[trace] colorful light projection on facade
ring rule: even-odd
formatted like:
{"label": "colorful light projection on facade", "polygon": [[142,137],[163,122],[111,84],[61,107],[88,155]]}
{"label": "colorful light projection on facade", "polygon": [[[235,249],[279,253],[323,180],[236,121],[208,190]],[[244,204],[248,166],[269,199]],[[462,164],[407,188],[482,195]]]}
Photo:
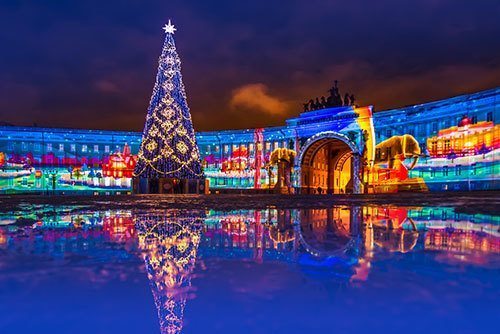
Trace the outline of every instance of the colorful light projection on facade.
{"label": "colorful light projection on facade", "polygon": [[[289,149],[297,152],[290,181],[295,192],[333,194],[360,192],[376,193],[410,191],[458,191],[500,189],[500,126],[494,123],[498,117],[500,87],[491,90],[394,110],[371,113],[371,108],[340,107],[306,112],[288,121],[285,126],[279,127],[198,133],[196,137],[205,174],[210,181],[210,188],[217,192],[227,189],[273,189],[280,181],[276,169],[269,169],[270,155],[277,149]],[[141,142],[141,134],[103,131],[5,127],[0,128],[0,192],[91,193],[124,193],[132,191],[129,175]],[[132,159],[126,159],[128,145]]]}

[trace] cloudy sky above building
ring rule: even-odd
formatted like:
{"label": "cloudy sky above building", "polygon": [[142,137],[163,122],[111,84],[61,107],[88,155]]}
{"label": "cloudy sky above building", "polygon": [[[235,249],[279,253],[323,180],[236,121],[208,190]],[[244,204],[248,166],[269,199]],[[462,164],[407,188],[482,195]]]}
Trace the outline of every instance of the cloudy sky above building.
{"label": "cloudy sky above building", "polygon": [[183,63],[183,74],[195,127],[199,130],[242,128],[284,124],[284,120],[302,111],[302,103],[313,97],[325,95],[335,79],[339,80],[341,92],[348,91],[356,95],[358,104],[371,104],[377,110],[399,107],[500,86],[500,3],[496,0],[418,0],[412,1],[390,0],[337,0],[281,1],[187,0],[120,1],[116,0],[56,1],[19,1],[1,0],[0,5],[0,120],[14,124],[141,131],[152,90],[164,36],[161,27],[170,17],[177,28],[176,44]]}

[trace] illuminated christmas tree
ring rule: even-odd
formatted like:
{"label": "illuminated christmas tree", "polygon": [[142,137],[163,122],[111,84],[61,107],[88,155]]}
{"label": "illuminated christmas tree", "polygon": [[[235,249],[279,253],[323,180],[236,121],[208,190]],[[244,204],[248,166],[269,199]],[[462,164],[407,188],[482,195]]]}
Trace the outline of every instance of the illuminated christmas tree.
{"label": "illuminated christmas tree", "polygon": [[181,62],[175,46],[174,37],[175,28],[170,21],[164,28],[166,36],[159,62],[159,66],[155,84],[147,114],[138,160],[134,173],[135,179],[149,180],[149,185],[143,186],[146,190],[135,192],[162,192],[162,185],[158,185],[158,180],[175,180],[164,189],[170,189],[177,182],[189,180],[200,180],[204,178],[200,160],[199,150],[197,145],[181,73]]}

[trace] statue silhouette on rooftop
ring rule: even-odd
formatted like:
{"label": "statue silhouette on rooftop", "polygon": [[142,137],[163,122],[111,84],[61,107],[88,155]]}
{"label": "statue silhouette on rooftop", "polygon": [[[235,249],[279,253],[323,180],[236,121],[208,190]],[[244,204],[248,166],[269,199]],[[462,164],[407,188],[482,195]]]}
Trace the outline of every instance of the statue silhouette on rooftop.
{"label": "statue silhouette on rooftop", "polygon": [[309,106],[310,104],[309,110],[311,111],[315,110],[316,107],[314,102],[313,99],[310,99],[309,102]]}
{"label": "statue silhouette on rooftop", "polygon": [[317,97],[315,102],[316,110],[318,110],[322,108],[322,106],[318,98]]}
{"label": "statue silhouette on rooftop", "polygon": [[327,103],[324,96],[322,96],[321,99],[321,104],[322,108],[326,108],[327,107]]}
{"label": "statue silhouette on rooftop", "polygon": [[344,100],[344,106],[349,106],[350,104],[350,97],[348,93],[345,93]]}
{"label": "statue silhouette on rooftop", "polygon": [[308,103],[303,104],[305,112],[310,111],[327,108],[334,107],[351,106],[355,106],[355,96],[346,92],[343,99],[339,91],[338,80],[334,80],[333,86],[328,90],[329,94],[329,97],[321,96],[321,98],[310,99]]}

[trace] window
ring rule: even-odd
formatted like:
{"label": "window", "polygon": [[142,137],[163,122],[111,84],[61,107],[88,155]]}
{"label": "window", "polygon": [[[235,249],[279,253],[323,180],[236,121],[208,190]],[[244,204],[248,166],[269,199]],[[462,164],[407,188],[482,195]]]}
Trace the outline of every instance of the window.
{"label": "window", "polygon": [[224,153],[228,153],[229,151],[229,146],[228,145],[224,145]]}
{"label": "window", "polygon": [[8,148],[8,150],[13,150],[14,148],[14,143],[11,141],[9,141],[7,146]]}
{"label": "window", "polygon": [[431,144],[431,148],[432,152],[436,152],[437,150],[437,141],[432,141]]}
{"label": "window", "polygon": [[24,152],[28,150],[28,146],[26,142],[22,142],[21,145],[23,153]]}
{"label": "window", "polygon": [[207,154],[210,154],[211,152],[211,147],[212,146],[208,145],[207,144],[206,149]]}
{"label": "window", "polygon": [[420,134],[422,137],[427,135],[427,125],[425,124],[420,124]]}
{"label": "window", "polygon": [[82,152],[87,152],[87,149],[88,151],[87,145],[82,145]]}
{"label": "window", "polygon": [[109,145],[105,145],[104,149],[105,153],[109,153],[110,152],[110,148]]}
{"label": "window", "polygon": [[471,118],[472,124],[477,124],[477,116],[476,115]]}
{"label": "window", "polygon": [[275,142],[274,145],[274,149],[280,148],[279,147],[279,142]]}
{"label": "window", "polygon": [[98,153],[99,151],[99,145],[94,145],[94,149],[93,147],[94,152]]}
{"label": "window", "polygon": [[455,174],[458,176],[461,175],[462,170],[462,166],[461,165],[457,165],[455,170]]}
{"label": "window", "polygon": [[269,151],[271,147],[271,143],[270,142],[266,142],[265,147],[266,151]]}
{"label": "window", "polygon": [[254,151],[254,145],[255,144],[251,143],[249,145],[249,150],[252,154]]}
{"label": "window", "polygon": [[64,151],[64,144],[59,144],[59,151],[62,152]]}
{"label": "window", "polygon": [[35,151],[40,151],[41,149],[41,144],[39,143],[35,143],[34,148]]}
{"label": "window", "polygon": [[433,122],[432,125],[432,130],[433,132],[437,132],[438,130],[438,126],[437,122]]}
{"label": "window", "polygon": [[493,121],[493,114],[492,112],[488,112],[486,116],[486,121],[491,122]]}
{"label": "window", "polygon": [[448,176],[448,166],[444,166],[443,169],[443,176]]}
{"label": "window", "polygon": [[52,150],[52,143],[47,143],[47,144],[46,148],[47,152],[51,152]]}
{"label": "window", "polygon": [[219,152],[220,151],[220,147],[221,146],[217,145],[215,147],[215,152]]}
{"label": "window", "polygon": [[444,148],[445,152],[448,152],[450,149],[450,140],[448,139],[447,138],[444,142]]}
{"label": "window", "polygon": [[71,144],[70,146],[71,152],[76,152],[76,145],[75,144]]}
{"label": "window", "polygon": [[391,129],[387,129],[386,132],[386,137],[392,137],[392,130]]}

